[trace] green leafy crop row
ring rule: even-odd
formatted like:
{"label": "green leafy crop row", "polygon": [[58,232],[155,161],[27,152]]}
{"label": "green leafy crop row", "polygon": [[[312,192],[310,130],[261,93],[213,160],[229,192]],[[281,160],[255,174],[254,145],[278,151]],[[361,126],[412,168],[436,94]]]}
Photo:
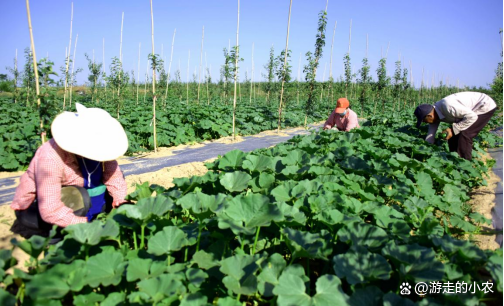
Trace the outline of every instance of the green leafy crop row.
{"label": "green leafy crop row", "polygon": [[[484,162],[475,159],[471,162],[463,160],[443,147],[425,143],[408,124],[412,122],[411,113],[370,120],[369,125],[345,134],[330,130],[296,138],[275,147],[246,153],[237,150],[231,151],[207,166],[209,170],[205,175],[175,179],[173,188],[167,189],[145,183],[129,196],[137,205],[124,205],[96,221],[66,227],[64,240],[49,249],[42,260],[35,260],[47,245],[47,239],[36,236],[27,241],[13,243],[32,256],[30,272],[24,273],[17,269],[12,273],[2,272],[15,264],[9,249],[0,251],[0,300],[4,306],[19,303],[29,305],[198,305],[276,304],[281,305],[477,305],[481,303],[502,303],[502,249],[496,251],[482,250],[470,242],[458,238],[467,233],[478,233],[488,220],[466,205],[469,189],[485,183],[483,174],[489,170]],[[438,282],[492,283],[494,293],[436,294],[421,298],[417,295],[400,295],[401,283]]]}
{"label": "green leafy crop row", "polygon": [[[232,131],[232,106],[216,104],[186,105],[178,103],[174,103],[163,107],[159,107],[157,111],[157,145],[163,147],[215,139],[231,135]],[[0,118],[0,171],[14,171],[26,168],[41,143],[40,138],[40,132],[37,109],[28,108],[20,104],[3,101],[0,105],[0,110],[2,114]],[[145,105],[136,105],[132,100],[123,105],[119,113],[119,120],[125,129],[129,142],[128,154],[154,149],[152,129],[152,113],[150,108]],[[238,107],[236,117],[236,127],[239,135],[249,135],[277,128],[278,112],[275,105],[262,103],[254,106],[245,104]],[[283,127],[301,126],[304,121],[305,109],[291,104],[283,114]],[[328,112],[320,107],[310,114],[309,123],[326,119]],[[113,115],[115,106],[104,104],[99,105],[84,103],[87,107],[103,107]],[[52,114],[45,129],[50,137],[50,123],[56,114]]]}

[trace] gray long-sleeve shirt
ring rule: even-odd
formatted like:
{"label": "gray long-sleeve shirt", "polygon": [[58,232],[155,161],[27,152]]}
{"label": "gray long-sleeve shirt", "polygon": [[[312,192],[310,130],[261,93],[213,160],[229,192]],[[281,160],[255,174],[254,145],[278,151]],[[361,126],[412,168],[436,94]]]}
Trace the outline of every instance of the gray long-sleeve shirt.
{"label": "gray long-sleeve shirt", "polygon": [[[455,136],[456,135],[470,127],[477,119],[479,115],[484,114],[496,108],[496,104],[491,97],[485,94],[477,92],[462,92],[450,95],[435,103],[434,106],[435,110],[442,122],[453,123],[452,128]],[[426,139],[429,143],[434,143],[435,135],[439,125],[439,121],[435,123],[429,124],[429,130]]]}

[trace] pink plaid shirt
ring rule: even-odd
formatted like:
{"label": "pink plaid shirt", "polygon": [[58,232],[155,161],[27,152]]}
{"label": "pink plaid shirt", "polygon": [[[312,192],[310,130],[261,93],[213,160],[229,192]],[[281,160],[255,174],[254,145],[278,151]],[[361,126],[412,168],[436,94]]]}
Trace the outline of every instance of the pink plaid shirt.
{"label": "pink plaid shirt", "polygon": [[359,128],[358,117],[355,112],[348,108],[346,114],[342,117],[333,110],[333,111],[325,123],[324,126],[325,129],[330,129],[336,125],[339,131],[349,131],[354,128]]}
{"label": "pink plaid shirt", "polygon": [[[53,139],[51,139],[40,147],[31,161],[27,170],[20,178],[20,183],[16,190],[14,198],[11,204],[11,208],[15,210],[23,210],[28,208],[31,204],[37,198],[39,205],[39,209],[42,219],[48,223],[57,225],[63,227],[73,224],[87,222],[87,218],[74,215],[73,210],[65,206],[61,200],[61,187],[71,185],[84,187],[84,180],[75,154],[65,151],[59,147]],[[115,207],[124,202],[124,199],[127,194],[127,186],[122,173],[119,168],[117,161],[108,161],[104,163],[103,182],[113,199],[113,206]]]}

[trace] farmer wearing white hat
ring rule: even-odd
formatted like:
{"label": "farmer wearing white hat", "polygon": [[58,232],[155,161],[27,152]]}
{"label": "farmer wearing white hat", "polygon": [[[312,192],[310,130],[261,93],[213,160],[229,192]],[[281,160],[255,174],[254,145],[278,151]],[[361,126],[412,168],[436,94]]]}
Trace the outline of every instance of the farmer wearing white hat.
{"label": "farmer wearing white hat", "polygon": [[[63,227],[73,224],[88,222],[95,218],[100,212],[105,211],[106,204],[116,207],[123,203],[127,192],[127,185],[115,159],[124,154],[129,146],[126,134],[120,123],[109,115],[105,110],[97,108],[87,108],[76,102],[77,113],[65,112],[58,115],[54,120],[51,127],[53,138],[40,147],[30,163],[26,172],[22,175],[11,206],[16,212],[17,220],[29,227],[42,227],[40,223],[46,225],[44,230],[48,232],[47,224]],[[38,222],[33,216],[33,210],[38,211]]]}

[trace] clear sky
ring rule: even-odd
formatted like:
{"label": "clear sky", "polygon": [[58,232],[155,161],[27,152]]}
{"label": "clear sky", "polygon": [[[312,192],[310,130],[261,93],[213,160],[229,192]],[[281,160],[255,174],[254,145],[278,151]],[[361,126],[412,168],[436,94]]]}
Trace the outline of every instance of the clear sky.
{"label": "clear sky", "polygon": [[[329,77],[333,30],[336,21],[332,69],[334,78],[339,78],[343,72],[343,56],[348,52],[350,21],[352,22],[350,54],[354,73],[358,70],[366,53],[366,35],[369,37],[368,57],[375,80],[378,61],[389,45],[387,67],[389,76],[394,74],[394,62],[401,56],[402,63],[409,69],[411,64],[414,81],[419,86],[424,70],[424,80],[429,85],[434,77],[436,85],[441,77],[452,85],[485,86],[492,82],[500,56],[502,44],[499,32],[503,25],[503,0],[387,0],[339,1],[329,0],[326,44],[317,75],[318,79]],[[155,52],[164,56],[168,70],[173,32],[176,27],[171,75],[180,66],[182,81],[187,79],[188,53],[190,49],[189,75],[199,72],[202,26],[205,28],[204,49],[214,82],[218,79],[223,60],[222,49],[236,43],[237,17],[237,1],[221,0],[166,1],[153,0],[154,18]],[[137,76],[139,42],[141,43],[140,80],[145,78],[147,54],[152,52],[150,8],[150,0],[73,0],[74,9],[72,37],[72,55],[78,33],[75,66],[83,69],[78,78],[79,83],[85,83],[88,73],[85,52],[91,56],[94,49],[97,63],[102,61],[103,39],[105,40],[105,61],[107,71],[112,57],[119,55],[121,15],[124,11],[123,46],[123,65],[127,71],[135,70]],[[260,80],[272,43],[277,56],[285,46],[289,0],[242,0],[240,4],[240,19],[239,36],[240,54],[244,61],[239,65],[242,80],[246,71],[251,75],[252,63],[252,46],[254,42],[254,80]],[[64,64],[65,48],[69,45],[71,0],[31,0],[30,6],[37,59],[47,56],[56,63],[56,71]],[[0,0],[0,27],[3,33],[0,48],[0,73],[6,73],[6,66],[12,67],[16,48],[20,67],[24,64],[23,51],[30,44],[25,1]],[[298,76],[299,59],[301,53],[301,69],[306,62],[305,52],[314,50],[318,13],[325,8],[326,0],[293,0],[289,44],[292,54],[293,78]]]}

